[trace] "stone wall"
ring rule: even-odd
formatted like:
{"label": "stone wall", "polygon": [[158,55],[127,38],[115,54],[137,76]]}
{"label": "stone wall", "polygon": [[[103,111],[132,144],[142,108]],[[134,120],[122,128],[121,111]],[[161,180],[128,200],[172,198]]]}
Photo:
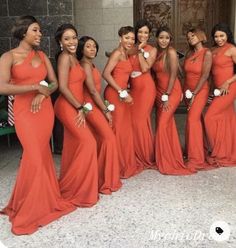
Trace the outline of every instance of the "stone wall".
{"label": "stone wall", "polygon": [[74,19],[74,7],[73,0],[8,0],[0,0],[0,55],[6,51],[13,48],[17,45],[16,41],[11,37],[11,29],[13,25],[15,20],[18,16],[25,15],[32,15],[37,18],[41,25],[43,36],[41,46],[42,49],[49,57],[54,58],[55,49],[54,34],[57,28],[60,24],[68,22],[73,23]]}
{"label": "stone wall", "polygon": [[105,51],[111,51],[118,46],[119,40],[118,33],[117,35],[118,29],[122,26],[133,25],[133,0],[74,0],[75,18],[75,24],[78,30],[79,36],[86,35],[92,36],[94,38],[98,41],[100,48],[95,62],[99,69],[102,71],[107,60],[105,55]]}

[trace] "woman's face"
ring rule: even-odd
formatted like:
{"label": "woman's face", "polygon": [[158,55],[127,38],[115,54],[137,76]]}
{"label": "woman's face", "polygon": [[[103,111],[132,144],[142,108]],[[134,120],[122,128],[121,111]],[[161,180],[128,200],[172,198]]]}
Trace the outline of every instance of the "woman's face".
{"label": "woman's face", "polygon": [[144,26],[139,29],[138,30],[137,34],[137,38],[140,43],[145,42],[147,42],[149,38],[149,33],[150,35],[149,28],[146,26]]}
{"label": "woman's face", "polygon": [[168,47],[170,43],[171,38],[169,33],[165,31],[164,31],[160,32],[160,33],[157,38],[157,43],[160,48],[164,49]]}
{"label": "woman's face", "polygon": [[61,38],[60,43],[62,46],[64,51],[66,51],[73,54],[77,52],[76,51],[78,44],[78,38],[75,31],[72,29],[66,29],[63,34]]}
{"label": "woman's face", "polygon": [[96,43],[92,40],[90,39],[88,40],[87,40],[84,46],[83,53],[84,56],[90,59],[92,59],[96,57],[97,51]]}
{"label": "woman's face", "polygon": [[197,45],[200,41],[196,34],[192,32],[188,32],[187,35],[187,40],[189,44],[189,45],[193,46]]}
{"label": "woman's face", "polygon": [[133,32],[129,32],[129,33],[122,35],[120,39],[121,46],[126,50],[128,50],[132,48],[135,42],[135,36]]}
{"label": "woman's face", "polygon": [[28,28],[23,40],[24,40],[28,43],[33,46],[39,46],[40,44],[42,35],[40,27],[38,23],[32,23]]}
{"label": "woman's face", "polygon": [[221,47],[222,46],[227,42],[227,34],[225,32],[221,31],[216,31],[214,35],[214,39],[216,44]]}

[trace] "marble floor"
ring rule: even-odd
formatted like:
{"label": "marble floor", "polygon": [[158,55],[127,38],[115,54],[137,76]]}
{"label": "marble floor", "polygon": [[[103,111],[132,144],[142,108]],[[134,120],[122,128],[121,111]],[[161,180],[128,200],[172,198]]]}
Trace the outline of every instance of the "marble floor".
{"label": "marble floor", "polygon": [[[139,247],[147,248],[151,247],[170,248],[189,248],[193,247],[208,248],[236,248],[236,168],[221,168],[214,170],[202,172],[189,176],[164,176],[153,170],[146,170],[141,174],[124,181],[121,190],[109,196],[101,195],[98,204],[91,208],[81,208],[42,228],[37,232],[29,236],[14,236],[10,231],[11,226],[6,216],[0,216],[0,240],[7,248],[109,248],[134,248]],[[14,183],[17,167],[21,154],[20,146],[15,141],[9,149],[6,142],[1,137],[0,142],[0,209],[4,207],[8,200]],[[210,228],[215,221],[224,221],[230,226],[230,235],[228,240],[219,242],[213,239],[209,232]],[[58,170],[60,160],[60,155],[54,155]],[[180,132],[182,142],[184,134]],[[177,125],[181,125],[182,119]],[[182,118],[180,114],[177,119]]]}

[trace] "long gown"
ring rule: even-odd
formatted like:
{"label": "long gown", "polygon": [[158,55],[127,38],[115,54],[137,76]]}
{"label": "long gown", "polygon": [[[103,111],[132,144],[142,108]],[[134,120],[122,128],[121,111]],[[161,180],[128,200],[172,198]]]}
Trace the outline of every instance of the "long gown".
{"label": "long gown", "polygon": [[[185,144],[187,153],[188,161],[186,162],[186,166],[193,169],[207,169],[207,164],[205,159],[204,142],[204,126],[202,113],[207,102],[209,92],[209,88],[208,81],[206,81],[198,93],[195,97],[193,103],[188,111],[185,130]],[[185,60],[184,67],[186,77],[184,85],[184,93],[188,88],[190,91],[194,91],[198,83],[201,76],[204,59],[205,54],[208,49],[204,48],[192,54]]]}
{"label": "long gown", "polygon": [[[92,130],[97,142],[98,158],[98,184],[99,192],[105,194],[110,194],[120,188],[122,184],[120,180],[120,170],[116,140],[115,136],[104,115],[93,100],[89,92],[87,87],[85,85],[84,90],[84,96],[85,102],[89,102],[92,104],[93,108],[92,112],[87,115],[86,119],[88,123]],[[93,67],[92,72],[93,77],[96,89],[101,94],[101,75],[99,71],[96,67]]]}
{"label": "long gown", "polygon": [[[223,96],[215,97],[212,102],[207,111],[205,117],[205,122],[208,139],[210,144],[211,154],[208,158],[208,162],[212,165],[217,166],[236,166],[236,113],[234,107],[234,102],[236,98],[236,82],[233,82],[229,88],[229,94]],[[225,55],[225,52],[233,46],[227,42],[223,47],[219,49],[217,53],[213,53],[213,59],[212,72],[214,84],[217,89],[228,79],[234,75],[234,63],[231,57]]]}
{"label": "long gown", "polygon": [[[133,98],[134,102],[131,108],[132,124],[134,136],[134,142],[135,154],[137,162],[137,165],[143,169],[146,168],[155,168],[154,143],[154,139],[152,127],[150,118],[156,95],[156,91],[155,84],[152,78],[150,71],[143,73],[137,77],[130,79],[131,89],[131,94]],[[134,55],[129,57],[132,65],[133,71],[141,72],[141,68],[138,56]],[[147,44],[144,49],[148,52],[154,47]]]}
{"label": "long gown", "polygon": [[[118,93],[111,86],[107,85],[104,92],[105,99],[106,99],[111,103],[115,104],[115,110],[112,114],[113,118],[113,130],[115,134],[117,144],[119,161],[121,170],[120,173],[121,178],[128,178],[132,176],[141,171],[137,166],[136,159],[135,160],[134,140],[132,127],[131,114],[131,105],[120,100]],[[113,70],[112,75],[117,84],[123,89],[127,89],[129,76],[132,70],[132,67],[129,60],[125,60],[119,61]]]}
{"label": "long gown", "polygon": [[161,97],[166,91],[168,87],[169,79],[169,73],[165,71],[164,67],[163,58],[155,62],[153,66],[157,81],[157,117],[157,127],[155,145],[156,145],[155,150],[156,155],[157,167],[162,174],[177,175],[187,175],[192,173],[184,166],[181,147],[178,134],[174,117],[174,113],[180,102],[182,97],[182,91],[180,81],[176,77],[172,91],[169,98],[170,111],[163,111]]}
{"label": "long gown", "polygon": [[[97,153],[96,141],[87,125],[83,126],[77,127],[75,123],[75,119],[79,112],[61,95],[60,95],[55,104],[55,114],[62,123],[64,127],[64,137],[62,155],[61,167],[59,183],[60,189],[63,197],[79,207],[89,207],[95,204],[98,200],[98,176]],[[83,88],[84,81],[86,76],[84,70],[78,63],[77,65],[70,68],[68,79],[68,86],[70,90],[80,103],[84,103]]]}
{"label": "long gown", "polygon": [[[49,143],[54,121],[54,114],[51,102],[50,97],[44,99],[42,103],[40,111],[34,114],[30,110],[32,101],[37,93],[26,93],[19,95],[15,95],[14,110],[15,126],[17,135],[23,148],[23,152],[13,192],[7,207],[3,209],[1,213],[8,215],[12,225],[12,232],[17,235],[30,234],[36,231],[41,226],[43,226],[75,209],[73,205],[66,201],[61,197]],[[31,62],[34,56],[36,56],[36,52],[32,50],[21,64],[13,65],[11,72],[12,77],[11,80],[14,84],[19,85],[34,84],[44,80],[47,75],[47,70],[45,64],[44,52],[39,51],[37,52],[41,59],[41,64],[36,67],[32,66]]]}

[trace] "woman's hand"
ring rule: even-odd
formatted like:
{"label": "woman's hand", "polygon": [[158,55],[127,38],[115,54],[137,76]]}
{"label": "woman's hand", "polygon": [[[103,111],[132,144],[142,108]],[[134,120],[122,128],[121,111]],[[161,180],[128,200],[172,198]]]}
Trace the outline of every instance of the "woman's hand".
{"label": "woman's hand", "polygon": [[41,94],[37,94],[33,99],[31,103],[31,111],[32,113],[36,113],[40,111],[39,110],[41,109],[41,104],[44,99],[45,99],[45,95]]}
{"label": "woman's hand", "polygon": [[41,85],[39,85],[38,88],[38,93],[39,93],[45,96],[46,97],[50,96],[51,92],[49,88],[49,87]]}
{"label": "woman's hand", "polygon": [[129,93],[128,96],[124,98],[124,100],[123,101],[130,104],[133,104],[133,99]]}
{"label": "woman's hand", "polygon": [[229,89],[230,83],[228,83],[227,81],[223,83],[223,85],[218,89],[221,91],[221,95],[223,96],[228,94],[229,93]]}
{"label": "woman's hand", "polygon": [[75,119],[76,125],[76,126],[81,127],[81,126],[85,127],[85,115],[83,111],[84,110],[79,110],[77,115]]}
{"label": "woman's hand", "polygon": [[112,115],[110,111],[106,113],[105,112],[105,116],[108,121],[110,127],[112,127]]}
{"label": "woman's hand", "polygon": [[189,111],[192,105],[195,98],[195,95],[192,95],[192,97],[189,101],[187,110]]}
{"label": "woman's hand", "polygon": [[163,107],[163,111],[168,112],[170,109],[169,101],[167,100],[168,101],[164,101],[162,105]]}

